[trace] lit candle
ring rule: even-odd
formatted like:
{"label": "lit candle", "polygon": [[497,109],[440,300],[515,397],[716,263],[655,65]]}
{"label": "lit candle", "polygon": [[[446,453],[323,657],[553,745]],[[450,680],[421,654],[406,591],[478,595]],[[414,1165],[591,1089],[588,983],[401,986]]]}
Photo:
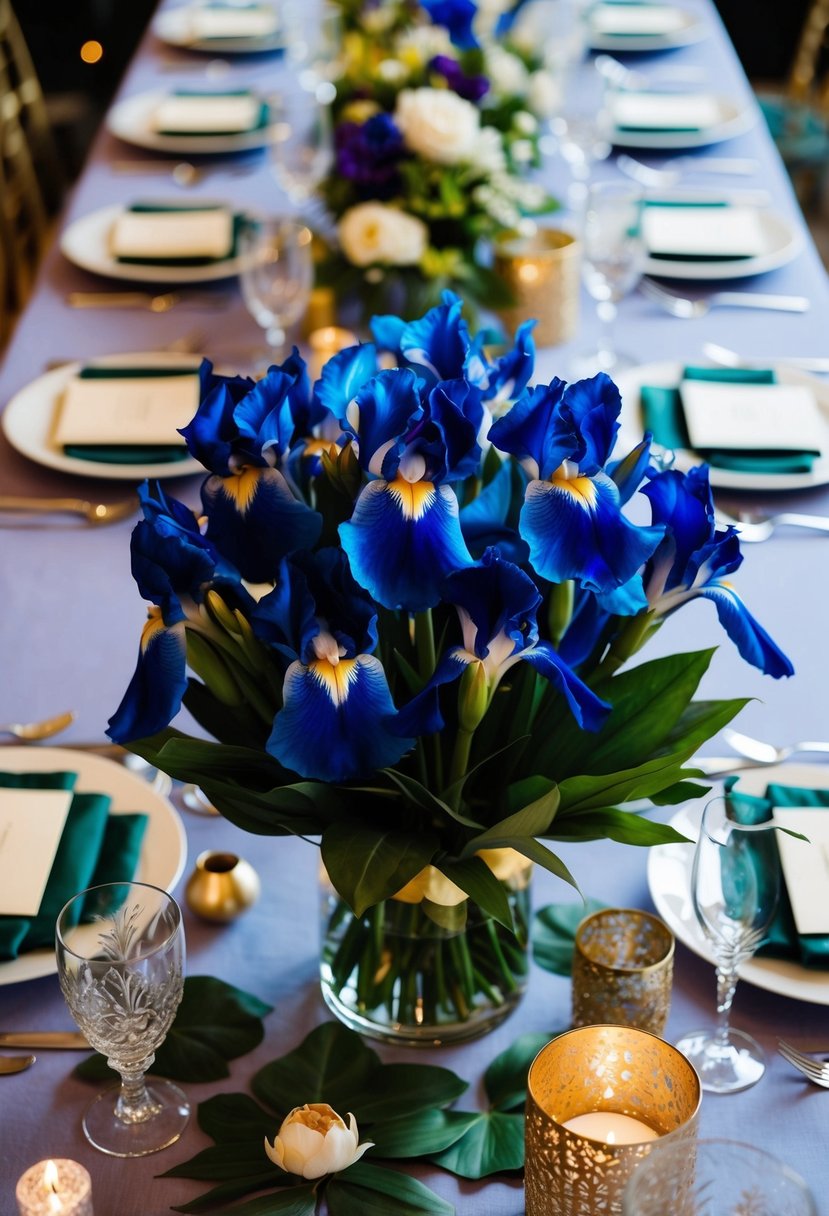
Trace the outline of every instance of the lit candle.
{"label": "lit candle", "polygon": [[646,1123],[632,1117],[619,1113],[604,1111],[598,1111],[574,1116],[562,1125],[577,1135],[609,1144],[637,1144],[658,1138],[658,1132]]}
{"label": "lit candle", "polygon": [[312,379],[319,378],[322,368],[329,358],[346,348],[358,344],[358,338],[354,333],[342,327],[331,325],[315,330],[308,334],[307,342],[310,348],[309,373]]}
{"label": "lit candle", "polygon": [[20,1216],[93,1216],[90,1174],[81,1164],[66,1159],[41,1161],[28,1169],[19,1179],[16,1190],[16,1197]]}

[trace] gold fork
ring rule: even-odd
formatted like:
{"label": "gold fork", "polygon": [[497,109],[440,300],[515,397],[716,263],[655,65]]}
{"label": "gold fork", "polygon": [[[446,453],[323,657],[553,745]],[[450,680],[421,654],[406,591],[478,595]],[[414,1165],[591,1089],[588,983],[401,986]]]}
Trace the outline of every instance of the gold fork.
{"label": "gold fork", "polygon": [[98,503],[76,498],[39,498],[24,496],[0,496],[0,512],[21,513],[51,513],[79,515],[89,523],[95,525],[104,525],[120,521],[135,513],[140,503],[136,495],[112,504]]}

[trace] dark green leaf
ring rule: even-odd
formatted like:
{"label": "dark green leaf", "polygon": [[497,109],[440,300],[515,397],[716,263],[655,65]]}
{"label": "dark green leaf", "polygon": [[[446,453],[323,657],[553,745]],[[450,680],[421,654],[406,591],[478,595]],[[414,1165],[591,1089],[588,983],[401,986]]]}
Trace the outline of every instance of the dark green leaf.
{"label": "dark green leaf", "polygon": [[672,751],[677,750],[681,747],[688,749],[689,756],[704,742],[710,738],[731,721],[749,702],[752,698],[736,698],[725,700],[692,702],[683,713],[678,722],[665,740],[665,749]]}
{"label": "dark green leaf", "polygon": [[[696,798],[702,797],[709,792],[711,787],[696,784],[691,781],[684,780],[657,793],[651,794],[651,801],[657,806],[678,805]],[[692,768],[687,771],[694,772]]]}
{"label": "dark green leaf", "polygon": [[[313,1216],[317,1205],[317,1193],[314,1184],[307,1183],[301,1185],[291,1186],[269,1194],[260,1196],[246,1203],[224,1210],[227,1216]],[[239,1192],[233,1193],[231,1187],[218,1187],[190,1203],[175,1208],[174,1210],[187,1213],[200,1212],[221,1202],[239,1197]]]}
{"label": "dark green leaf", "polygon": [[547,832],[554,818],[559,805],[560,797],[558,788],[554,787],[538,799],[490,827],[469,841],[465,847],[464,856],[470,856],[480,849],[500,847],[514,847],[512,842],[521,837],[534,837]]}
{"label": "dark green leaf", "polygon": [[435,1065],[419,1064],[383,1064],[373,1075],[371,1082],[371,1094],[358,1103],[354,1098],[349,1106],[360,1124],[392,1119],[399,1113],[403,1094],[407,1113],[447,1106],[468,1089],[468,1084],[450,1070]]}
{"label": "dark green leaf", "polygon": [[443,860],[435,864],[437,868],[460,887],[484,911],[508,929],[514,930],[512,915],[503,886],[488,867],[480,858],[473,857],[455,861]]}
{"label": "dark green leaf", "polygon": [[571,975],[575,934],[579,924],[584,917],[605,907],[600,901],[589,899],[565,904],[551,904],[539,910],[534,917],[531,939],[534,961],[543,968],[555,974],[566,976]]}
{"label": "dark green leaf", "polygon": [[493,1060],[484,1074],[484,1085],[492,1107],[502,1111],[510,1111],[519,1106],[523,1108],[526,1097],[528,1070],[535,1056],[555,1035],[538,1032],[530,1032],[522,1035],[506,1050]]}
{"label": "dark green leaf", "polygon": [[476,828],[483,826],[465,817],[461,812],[455,810],[445,801],[432,794],[424,785],[413,778],[396,770],[386,769],[385,774],[405,795],[408,800],[425,812],[429,819],[436,816],[440,819],[453,818],[460,822]]}
{"label": "dark green leaf", "polygon": [[669,825],[663,824],[644,818],[640,813],[619,808],[608,807],[601,809],[582,811],[576,816],[563,820],[556,830],[557,839],[583,841],[608,838],[622,843],[639,846],[649,846],[668,843],[687,843],[688,839]]}
{"label": "dark green leaf", "polygon": [[326,1022],[312,1030],[299,1047],[281,1058],[266,1065],[253,1077],[251,1085],[255,1095],[274,1109],[282,1119],[298,1103],[328,1102],[335,1109],[347,1112],[359,1107],[360,1101],[373,1095],[373,1078],[380,1066],[379,1058],[356,1033],[336,1022]]}
{"label": "dark green leaf", "polygon": [[343,821],[330,824],[323,833],[321,849],[322,859],[334,887],[357,915],[362,916],[366,909],[392,896],[430,862],[438,846],[437,839],[428,833],[404,833],[397,829],[384,831]]}
{"label": "dark green leaf", "polygon": [[279,1125],[277,1117],[265,1110],[248,1095],[241,1093],[221,1093],[203,1101],[198,1107],[198,1122],[202,1130],[219,1144],[239,1145],[251,1141],[261,1144],[266,1136],[272,1139]]}
{"label": "dark green leaf", "polygon": [[612,806],[616,803],[647,798],[653,793],[669,787],[686,776],[682,766],[687,756],[675,753],[669,756],[660,756],[635,767],[608,774],[586,774],[567,778],[558,785],[562,803],[549,835],[553,838],[562,838],[558,831],[569,816],[581,815],[583,811]]}
{"label": "dark green leaf", "polygon": [[370,1137],[375,1143],[370,1156],[400,1159],[419,1157],[443,1151],[456,1141],[477,1118],[476,1112],[450,1111],[434,1109],[408,1113],[398,1118],[384,1121],[371,1129]]}
{"label": "dark green leaf", "polygon": [[520,1114],[508,1114],[497,1110],[487,1113],[479,1114],[461,1138],[446,1150],[430,1157],[434,1163],[464,1178],[477,1179],[496,1173],[522,1169],[524,1162],[524,1117]]}
{"label": "dark green leaf", "polygon": [[391,1211],[397,1216],[417,1216],[421,1213],[429,1213],[435,1216],[453,1216],[454,1208],[419,1181],[396,1171],[360,1161],[335,1177],[327,1187],[326,1196],[331,1216],[390,1216]]}
{"label": "dark green leaf", "polygon": [[[178,1177],[206,1181],[239,1181],[262,1177],[261,1181],[256,1181],[256,1186],[272,1185],[284,1179],[290,1180],[290,1176],[285,1174],[267,1158],[263,1145],[263,1138],[250,1141],[233,1141],[215,1145],[203,1150],[194,1157],[166,1171],[161,1177]],[[273,1135],[276,1129],[272,1123]]]}

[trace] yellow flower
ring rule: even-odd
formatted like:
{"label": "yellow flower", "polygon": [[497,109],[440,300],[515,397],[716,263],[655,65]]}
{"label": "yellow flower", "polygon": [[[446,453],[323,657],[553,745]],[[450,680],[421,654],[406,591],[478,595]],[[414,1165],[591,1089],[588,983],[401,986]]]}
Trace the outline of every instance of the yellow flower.
{"label": "yellow flower", "polygon": [[428,864],[392,897],[404,903],[416,904],[427,898],[432,903],[448,907],[453,907],[463,902],[467,897],[466,893],[434,866]]}
{"label": "yellow flower", "polygon": [[511,848],[494,848],[480,850],[476,853],[485,863],[499,881],[503,882],[513,891],[523,890],[529,884],[533,864],[526,856]]}

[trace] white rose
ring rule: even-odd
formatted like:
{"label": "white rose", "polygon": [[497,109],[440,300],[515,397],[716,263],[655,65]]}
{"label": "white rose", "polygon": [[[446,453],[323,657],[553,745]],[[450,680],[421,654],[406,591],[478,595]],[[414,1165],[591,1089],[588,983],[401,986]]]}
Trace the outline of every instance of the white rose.
{"label": "white rose", "polygon": [[345,1169],[357,1161],[373,1142],[358,1143],[358,1128],[353,1114],[348,1114],[349,1126],[327,1103],[314,1103],[294,1108],[284,1120],[272,1146],[265,1137],[265,1151],[270,1160],[284,1171],[309,1179],[316,1179]]}
{"label": "white rose", "polygon": [[427,159],[438,163],[451,165],[468,161],[473,155],[480,128],[480,116],[475,106],[448,89],[421,88],[413,90],[403,90],[398,97],[394,118],[409,149]]}
{"label": "white rose", "polygon": [[422,65],[429,62],[438,55],[451,55],[453,50],[452,43],[447,31],[444,27],[431,25],[416,27],[402,34],[397,44],[397,54],[405,58],[414,58]]}
{"label": "white rose", "polygon": [[486,71],[495,95],[523,96],[529,84],[529,74],[524,64],[518,57],[499,47],[494,47],[487,52]]}
{"label": "white rose", "polygon": [[486,126],[480,129],[474,152],[474,165],[488,174],[503,172],[506,170],[506,160],[501,133],[494,127]]}
{"label": "white rose", "polygon": [[377,264],[392,265],[412,265],[420,261],[428,242],[428,230],[422,221],[395,207],[375,202],[366,202],[353,207],[344,213],[338,225],[338,233],[342,250],[349,262],[362,268]]}
{"label": "white rose", "polygon": [[550,73],[544,70],[539,70],[531,73],[527,95],[527,103],[532,112],[540,118],[550,118],[561,109],[562,91],[561,83]]}

